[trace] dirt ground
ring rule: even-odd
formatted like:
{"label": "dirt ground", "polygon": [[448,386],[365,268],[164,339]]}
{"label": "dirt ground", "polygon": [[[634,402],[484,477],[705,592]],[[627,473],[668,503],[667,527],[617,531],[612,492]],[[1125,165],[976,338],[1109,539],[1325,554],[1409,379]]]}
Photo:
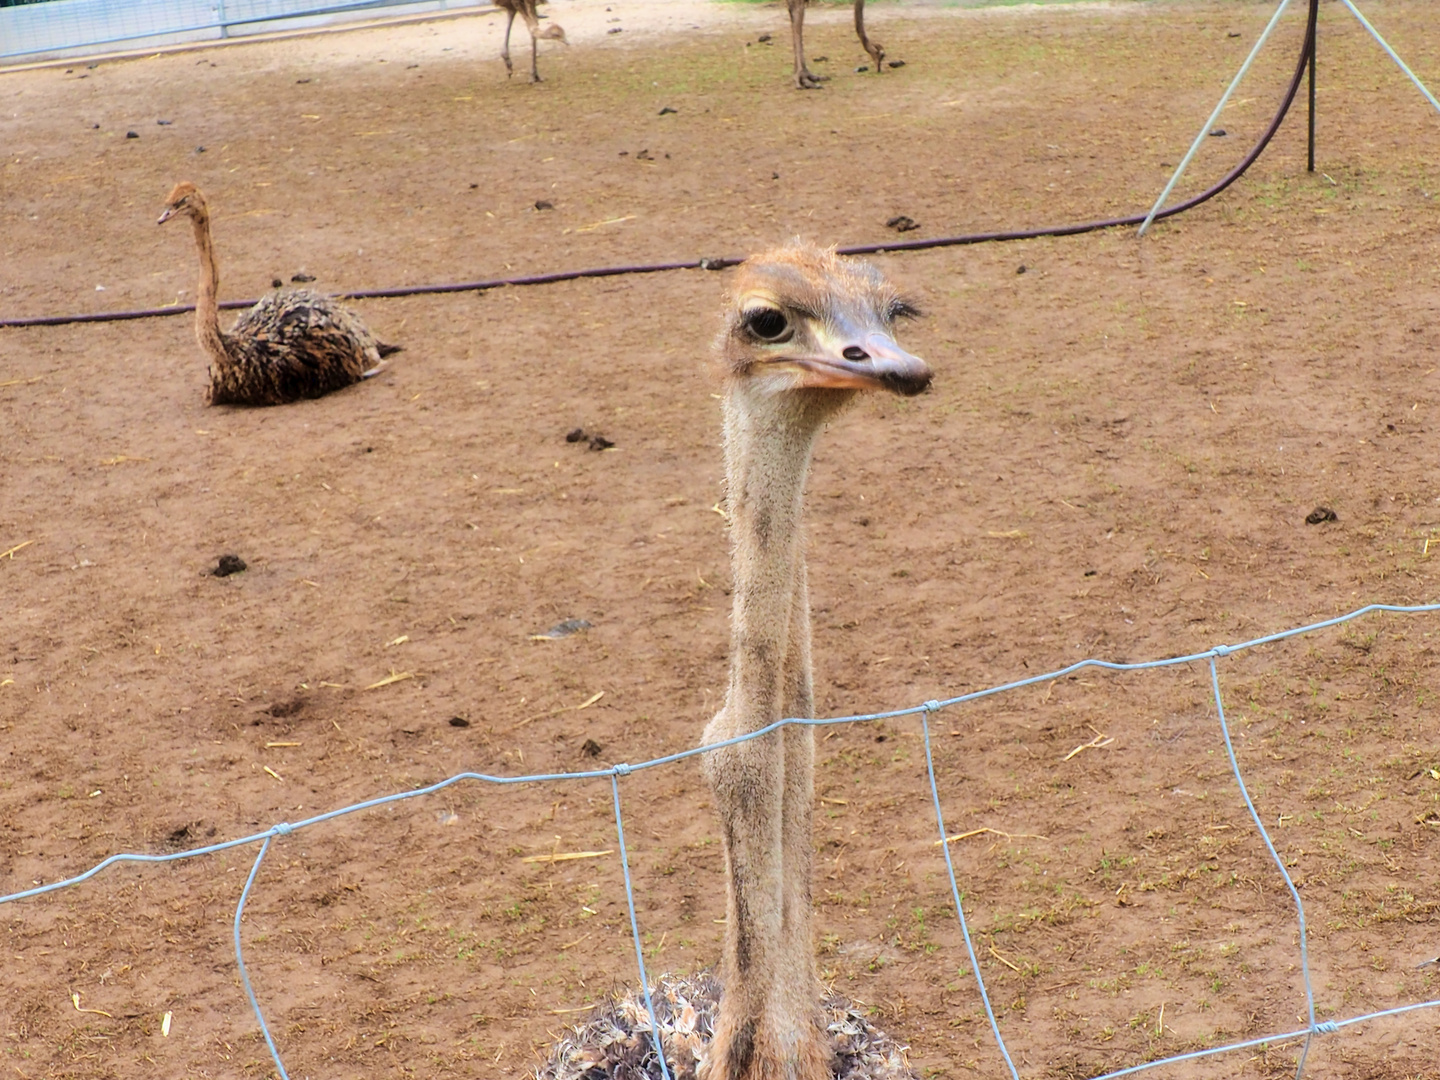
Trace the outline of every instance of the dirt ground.
{"label": "dirt ground", "polygon": [[[724,689],[728,577],[715,385],[706,361],[728,275],[700,271],[358,304],[380,337],[405,345],[385,376],[321,400],[272,409],[208,409],[189,318],[0,331],[0,552],[0,724],[0,894],[75,874],[115,851],[170,853],[473,770],[508,776],[641,760],[693,746]],[[917,704],[1097,657],[1139,661],[1235,642],[1376,602],[1430,601],[1440,523],[1437,259],[1440,121],[1339,5],[1323,5],[1317,169],[1306,174],[1303,111],[1232,191],[1139,242],[1128,232],[880,258],[928,313],[902,336],[938,373],[925,397],[862,402],[821,439],[808,506],[819,708],[831,715]],[[1217,2],[965,11],[880,5],[871,22],[900,69],[865,75],[843,9],[812,16],[808,51],[833,78],[819,93],[790,90],[781,10],[747,6],[689,37],[619,33],[542,51],[543,85],[505,80],[494,15],[0,76],[0,315],[147,307],[193,298],[196,258],[187,232],[153,225],[170,184],[189,177],[210,193],[227,297],[250,297],[304,269],[330,290],[751,251],[797,234],[823,242],[883,242],[900,213],[933,235],[1081,220],[1148,207],[1273,8]],[[1230,777],[1203,664],[1139,674],[1085,673],[940,714],[935,755],[953,852],[991,996],[1022,1076],[1074,1077],[1304,1025],[1295,911]],[[259,873],[243,927],[249,968],[291,1076],[521,1076],[589,1002],[636,979],[607,782],[497,788],[473,782],[277,840]],[[1435,617],[1376,617],[1221,661],[1219,673],[1249,789],[1305,899],[1318,1016],[1335,1019],[1439,996],[1440,865]],[[274,1071],[238,982],[230,926],[254,847],[175,865],[114,867],[79,887],[0,908],[0,1072],[35,1077],[266,1076]],[[830,728],[820,742],[817,898],[822,970],[839,990],[870,1005],[927,1077],[1002,1076],[949,900],[915,722]],[[650,970],[691,971],[717,961],[724,901],[716,819],[691,762],[631,775],[620,786]],[[1308,1076],[1434,1078],[1438,1010],[1346,1029],[1315,1044]],[[1300,48],[1300,11],[1287,19],[1183,185],[1192,192],[1230,168],[1270,116]],[[1433,85],[1440,32],[1425,0],[1387,0],[1366,10]],[[1171,1069],[1186,1077],[1293,1076],[1296,1044]],[[570,617],[594,626],[560,641],[531,637]],[[576,426],[614,441],[604,453],[565,440]],[[224,579],[207,573],[226,552],[250,567]],[[529,855],[612,852],[548,865]]]}

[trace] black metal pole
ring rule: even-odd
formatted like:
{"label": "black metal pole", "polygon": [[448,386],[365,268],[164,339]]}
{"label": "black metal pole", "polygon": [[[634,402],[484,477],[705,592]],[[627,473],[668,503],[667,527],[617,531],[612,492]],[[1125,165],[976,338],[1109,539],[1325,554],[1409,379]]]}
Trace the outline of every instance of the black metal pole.
{"label": "black metal pole", "polygon": [[1318,34],[1318,0],[1310,0],[1311,9],[1309,22],[1308,39],[1306,46],[1308,57],[1308,158],[1307,172],[1315,172],[1316,78],[1316,50]]}

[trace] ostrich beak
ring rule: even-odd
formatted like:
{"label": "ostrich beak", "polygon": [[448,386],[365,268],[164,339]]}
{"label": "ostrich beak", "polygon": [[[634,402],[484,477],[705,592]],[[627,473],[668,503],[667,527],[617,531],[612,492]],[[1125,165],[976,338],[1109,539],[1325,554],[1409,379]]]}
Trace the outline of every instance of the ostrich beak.
{"label": "ostrich beak", "polygon": [[796,372],[798,385],[804,387],[868,390],[884,389],[906,396],[918,395],[928,388],[933,374],[925,361],[905,351],[887,334],[878,331],[867,334],[861,343],[844,344],[838,341],[814,355],[788,358],[780,362]]}
{"label": "ostrich beak", "polygon": [[168,206],[157,220],[157,224],[163,224],[179,212],[179,207]]}

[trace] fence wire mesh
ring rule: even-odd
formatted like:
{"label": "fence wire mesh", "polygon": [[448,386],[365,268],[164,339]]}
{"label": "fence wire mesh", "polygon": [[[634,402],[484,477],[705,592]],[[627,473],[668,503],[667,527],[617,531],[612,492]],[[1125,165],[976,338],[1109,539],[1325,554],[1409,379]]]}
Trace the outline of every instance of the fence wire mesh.
{"label": "fence wire mesh", "polygon": [[1114,662],[1088,658],[1056,670],[952,697],[897,710],[822,719],[785,718],[749,734],[634,764],[620,763],[604,769],[505,777],[463,771],[433,785],[367,800],[291,823],[285,821],[252,835],[169,854],[123,853],[112,855],[79,875],[1,896],[0,904],[12,903],[78,886],[118,863],[171,863],[258,844],[259,848],[236,906],[233,924],[233,945],[241,981],[280,1078],[289,1077],[246,968],[241,931],[243,916],[263,860],[278,840],[349,814],[432,795],[465,781],[496,785],[552,784],[604,778],[610,782],[628,915],[635,947],[638,972],[662,1071],[668,1078],[645,967],[643,947],[625,841],[619,781],[635,772],[672,765],[722,747],[764,737],[789,725],[820,727],[913,717],[920,722],[929,785],[951,897],[979,995],[998,1051],[1013,1080],[1021,1077],[1003,1037],[977,957],[949,847],[931,740],[930,717],[942,710],[1058,679],[1089,668],[1128,673],[1202,662],[1207,665],[1217,719],[1234,778],[1252,821],[1293,901],[1298,928],[1299,955],[1308,1022],[1305,1027],[1139,1063],[1095,1076],[1091,1080],[1110,1080],[1159,1067],[1264,1046],[1303,1040],[1295,1076],[1302,1077],[1313,1038],[1367,1022],[1440,1006],[1440,998],[1338,1019],[1318,1019],[1309,963],[1304,903],[1248,792],[1233,745],[1219,677],[1219,662],[1235,653],[1332,628],[1374,613],[1419,614],[1440,611],[1438,603],[1418,605],[1370,604],[1343,615],[1231,645],[1219,645],[1205,651],[1145,662]]}

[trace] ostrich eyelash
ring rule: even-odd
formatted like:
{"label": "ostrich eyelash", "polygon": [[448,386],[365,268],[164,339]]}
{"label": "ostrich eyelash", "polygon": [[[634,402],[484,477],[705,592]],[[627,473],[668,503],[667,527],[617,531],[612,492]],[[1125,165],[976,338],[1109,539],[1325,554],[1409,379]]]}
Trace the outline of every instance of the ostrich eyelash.
{"label": "ostrich eyelash", "polygon": [[899,318],[921,318],[925,314],[916,303],[906,299],[896,299],[890,306],[887,313],[888,317],[892,321]]}

